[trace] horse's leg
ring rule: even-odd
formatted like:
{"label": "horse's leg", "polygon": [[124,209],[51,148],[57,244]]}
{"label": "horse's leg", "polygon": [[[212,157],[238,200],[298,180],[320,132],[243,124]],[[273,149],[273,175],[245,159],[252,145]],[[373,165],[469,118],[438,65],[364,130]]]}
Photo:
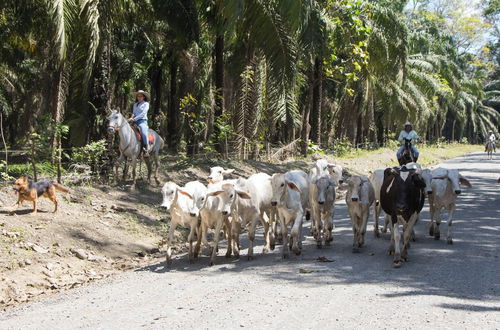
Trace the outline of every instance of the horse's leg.
{"label": "horse's leg", "polygon": [[120,181],[119,178],[119,167],[122,162],[126,161],[126,159],[124,155],[122,154],[120,154],[120,157],[116,160],[115,165],[115,180],[118,185]]}
{"label": "horse's leg", "polygon": [[147,181],[149,185],[151,182],[152,164],[151,157],[149,157],[144,159],[145,162],[147,167]]}
{"label": "horse's leg", "polygon": [[135,187],[136,181],[136,171],[137,159],[136,155],[135,157],[133,156],[131,160],[132,173],[133,181],[132,186]]}
{"label": "horse's leg", "polygon": [[155,167],[154,176],[156,183],[159,187],[160,183],[160,182],[158,178],[158,172],[160,164],[159,157],[159,151],[156,151],[154,154],[154,163]]}

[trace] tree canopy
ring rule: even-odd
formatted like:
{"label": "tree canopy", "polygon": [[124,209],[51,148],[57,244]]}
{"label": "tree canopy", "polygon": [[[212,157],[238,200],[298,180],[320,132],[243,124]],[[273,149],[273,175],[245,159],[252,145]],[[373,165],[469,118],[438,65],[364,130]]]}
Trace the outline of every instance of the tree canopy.
{"label": "tree canopy", "polygon": [[256,155],[267,145],[280,146],[296,142],[305,154],[312,146],[333,150],[338,143],[367,147],[382,146],[398,132],[405,121],[414,122],[416,130],[430,143],[441,139],[481,142],[489,129],[498,133],[500,121],[500,33],[499,29],[500,2],[496,0],[483,1],[477,10],[470,10],[465,1],[388,0],[168,0],[23,0],[1,2],[0,8],[0,104],[7,141],[11,148],[24,144],[24,138],[35,132],[50,134],[52,149],[82,146],[105,137],[107,115],[111,109],[130,114],[133,90],[142,89],[152,92],[149,125],[165,138],[169,151],[186,151],[190,155],[209,149],[234,151],[242,155]]}

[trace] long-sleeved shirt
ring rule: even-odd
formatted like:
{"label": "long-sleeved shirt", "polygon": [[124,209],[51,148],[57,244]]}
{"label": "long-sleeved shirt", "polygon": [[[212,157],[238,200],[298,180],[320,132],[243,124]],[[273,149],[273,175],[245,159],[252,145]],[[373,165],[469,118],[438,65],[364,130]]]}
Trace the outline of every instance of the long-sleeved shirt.
{"label": "long-sleeved shirt", "polygon": [[493,134],[492,133],[489,137],[490,142],[491,141],[495,141],[496,140],[496,136]]}
{"label": "long-sleeved shirt", "polygon": [[147,113],[149,109],[149,104],[147,101],[143,101],[139,103],[135,103],[133,107],[133,113],[134,121],[136,122],[140,120],[147,120]]}
{"label": "long-sleeved shirt", "polygon": [[409,139],[413,140],[411,141],[417,140],[420,138],[414,130],[411,130],[409,133],[405,131],[407,130],[402,130],[399,136],[398,141],[404,144],[404,138]]}

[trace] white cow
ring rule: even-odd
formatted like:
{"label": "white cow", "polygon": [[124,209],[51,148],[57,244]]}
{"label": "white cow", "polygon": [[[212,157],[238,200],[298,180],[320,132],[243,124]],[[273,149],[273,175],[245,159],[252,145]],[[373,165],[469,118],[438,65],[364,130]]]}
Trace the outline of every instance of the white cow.
{"label": "white cow", "polygon": [[359,248],[364,244],[364,240],[369,214],[369,210],[375,200],[375,192],[373,186],[368,178],[363,176],[352,176],[348,182],[348,190],[346,196],[346,201],[353,228],[353,252],[359,252]]}
{"label": "white cow", "polygon": [[333,227],[333,221],[335,202],[336,193],[335,189],[336,185],[336,181],[328,173],[328,172],[320,176],[315,175],[318,169],[314,168],[310,170],[309,179],[309,204],[311,212],[311,230],[317,242],[317,247],[322,248],[324,238],[325,244],[329,244],[333,239],[332,233]]}
{"label": "white cow", "polygon": [[[211,266],[214,264],[216,259],[221,230],[225,227],[225,232],[230,232],[231,225],[229,220],[229,216],[234,218],[238,215],[231,212],[235,211],[232,206],[234,205],[237,194],[241,198],[245,198],[249,199],[250,197],[247,193],[236,190],[233,183],[223,181],[219,183],[209,186],[209,190],[202,208],[200,209],[201,223],[200,233],[196,247],[196,253],[198,253],[202,242],[205,246],[209,246],[206,236],[209,228],[214,228],[214,243],[211,249],[211,256],[209,264]],[[228,245],[226,257],[231,257],[232,249],[231,235],[227,235]]]}
{"label": "white cow", "polygon": [[236,193],[236,199],[233,205],[233,217],[231,221],[232,229],[231,228],[233,254],[238,257],[240,248],[239,237],[241,229],[249,225],[248,236],[249,240],[248,257],[249,260],[253,259],[253,253],[256,225],[260,221],[264,228],[265,245],[263,249],[263,253],[268,252],[274,248],[274,242],[273,225],[275,221],[275,208],[271,205],[272,195],[271,177],[267,174],[263,173],[252,174],[248,179],[239,178],[234,188],[234,191],[244,192],[248,194],[250,198],[242,198]]}
{"label": "white cow", "polygon": [[338,184],[342,184],[343,182],[343,176],[342,174],[343,170],[342,166],[331,163],[324,159],[319,159],[314,163],[315,167],[315,174],[319,176],[323,175],[324,174],[330,174],[333,178]]}
{"label": "white cow", "polygon": [[167,250],[166,261],[169,266],[172,261],[172,243],[177,226],[189,227],[190,231],[188,236],[189,248],[189,261],[192,262],[195,256],[193,252],[193,243],[195,234],[199,236],[199,227],[198,223],[199,213],[199,209],[205,198],[207,188],[201,183],[197,181],[188,182],[183,188],[172,182],[167,182],[162,189],[163,201],[161,206],[169,212],[171,216],[171,221],[167,237]]}
{"label": "white cow", "polygon": [[210,168],[210,174],[207,179],[208,183],[211,184],[215,184],[219,183],[223,181],[225,176],[232,174],[234,171],[234,169],[224,169],[223,167],[217,166],[215,167]]}
{"label": "white cow", "polygon": [[434,237],[438,241],[440,237],[441,210],[446,209],[448,213],[448,218],[447,223],[448,227],[447,236],[447,244],[453,244],[452,231],[452,219],[455,209],[457,196],[461,193],[460,184],[466,185],[467,187],[471,187],[470,182],[455,169],[436,168],[432,172],[432,189],[433,193],[429,197],[431,222],[429,230],[429,235]]}
{"label": "white cow", "polygon": [[283,249],[282,254],[283,258],[287,258],[289,253],[287,225],[292,225],[290,243],[292,249],[298,256],[301,252],[302,242],[301,243],[302,231],[302,224],[304,212],[308,205],[308,183],[307,174],[299,170],[286,172],[285,174],[274,174],[271,178],[272,190],[273,192],[272,205],[277,207],[283,241]]}

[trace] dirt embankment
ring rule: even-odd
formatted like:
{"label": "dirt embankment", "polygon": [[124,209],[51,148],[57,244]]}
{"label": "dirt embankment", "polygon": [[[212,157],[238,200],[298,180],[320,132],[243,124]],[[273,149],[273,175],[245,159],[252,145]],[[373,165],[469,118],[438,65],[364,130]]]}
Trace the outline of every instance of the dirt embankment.
{"label": "dirt embankment", "polygon": [[[70,186],[71,192],[67,195],[58,192],[60,207],[57,213],[52,213],[53,205],[48,199],[42,198],[39,203],[39,213],[35,216],[30,215],[32,204],[27,202],[13,215],[8,215],[6,209],[15,203],[16,197],[10,186],[0,188],[0,202],[2,206],[0,215],[0,309],[28,301],[40,296],[81,285],[89,281],[106,277],[121,271],[152,263],[157,258],[163,258],[162,241],[168,226],[167,216],[158,207],[161,202],[160,187],[139,184],[132,192],[128,186]],[[205,159],[189,162],[178,157],[166,156],[162,162],[162,183],[170,180],[182,185],[189,181],[197,179],[203,182],[211,166],[219,165],[236,169],[233,177],[246,176],[259,172],[274,173],[294,169],[308,169],[312,161],[295,160],[291,159],[280,164],[253,161],[237,162],[227,162]],[[355,157],[340,159],[326,158],[341,165],[346,169],[345,174],[352,173],[366,174],[371,170],[393,165],[393,150],[380,150]],[[428,151],[428,158],[437,162],[455,156],[456,152],[434,150],[435,157]],[[185,249],[185,244],[179,244],[177,249]]]}

